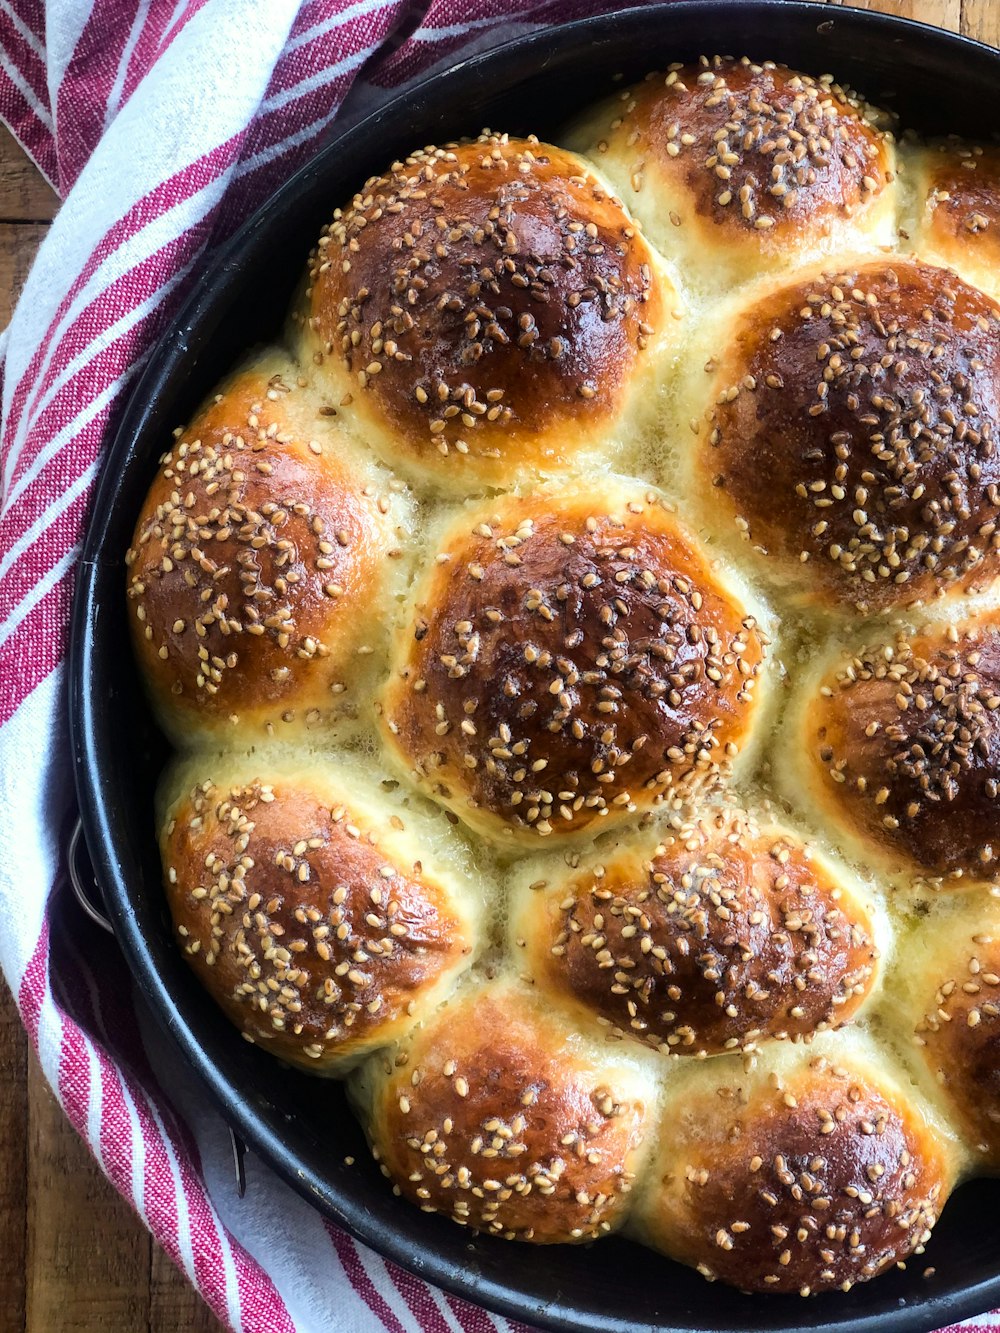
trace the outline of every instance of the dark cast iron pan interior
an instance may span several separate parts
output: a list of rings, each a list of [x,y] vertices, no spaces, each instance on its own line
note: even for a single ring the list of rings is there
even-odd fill
[[[139,689],[127,637],[123,558],[138,511],[168,436],[248,345],[276,337],[294,284],[321,225],[367,176],[415,146],[492,128],[554,137],[571,113],[612,89],[615,74],[634,79],[673,60],[718,52],[784,61],[813,73],[831,72],[921,131],[985,137],[1000,129],[1000,52],[936,30],[874,14],[805,3],[677,3],[624,11],[535,34],[457,65],[393,101],[373,117],[334,132],[325,148],[275,195],[212,263],[139,381],[103,468],[79,573],[71,656],[71,712],[79,798],[91,857],[116,934],[142,992],[212,1094],[229,1124],[300,1193],[363,1241],[416,1273],[489,1308],[548,1328],[628,1333],[650,1330],[835,1330],[866,1333],[932,1329],[1000,1304],[1000,1237],[988,1220],[998,1216],[1000,1181],[965,1185],[948,1204],[925,1258],[849,1292],[816,1298],[746,1297],[629,1243],[614,1238],[586,1248],[519,1246],[471,1234],[396,1199],[373,1163],[339,1085],[284,1069],[241,1039],[204,996],[175,948],[161,888],[152,816],[153,790],[166,753]]]

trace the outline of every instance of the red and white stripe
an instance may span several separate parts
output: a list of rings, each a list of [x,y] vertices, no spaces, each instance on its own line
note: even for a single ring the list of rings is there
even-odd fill
[[[0,466],[0,958],[46,1076],[104,1171],[225,1324],[248,1333],[299,1333],[335,1327],[343,1333],[515,1333],[520,1327],[444,1294],[375,1255],[331,1225],[250,1156],[248,1198],[234,1198],[227,1134],[172,1050],[143,1037],[144,1016],[113,942],[81,921],[69,901],[62,855],[74,808],[63,706],[65,645],[73,575],[88,501],[105,446],[132,382],[211,250],[313,150],[347,97],[374,105],[388,91],[463,52],[537,26],[605,8],[603,0],[305,0],[0,0],[0,116],[65,201],[38,258],[3,344]],[[1000,1328],[991,1316],[966,1328]]]

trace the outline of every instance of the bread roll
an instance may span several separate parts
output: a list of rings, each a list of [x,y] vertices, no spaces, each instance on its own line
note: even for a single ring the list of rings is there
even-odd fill
[[[829,78],[816,79],[774,63],[715,57],[690,65],[676,65],[619,94],[587,115],[570,136],[575,147],[590,154],[643,226],[652,243],[674,261],[694,287],[712,290],[742,282],[764,271],[785,269],[819,254],[888,245],[894,240],[895,150],[887,116]]]
[[[696,428],[690,491],[701,499],[706,528],[731,551],[742,537],[741,559],[752,561],[783,604],[834,614],[865,613],[922,602],[988,584],[1000,569],[996,523],[1000,459],[994,443],[1000,407],[1000,306],[943,269],[894,258],[811,271],[776,289],[757,288],[704,335],[712,356],[694,355],[689,414]]]
[[[374,1057],[358,1074],[352,1088],[375,1153],[396,1188],[428,1212],[439,1212],[470,1228],[507,1239],[551,1244],[594,1240],[616,1229],[624,1218],[656,1108],[656,1086],[644,1065],[625,1050],[609,1050],[574,1029],[525,990],[504,981],[478,988],[464,988],[394,1053]]]
[[[792,1048],[745,1071],[735,1059],[689,1063],[665,1095],[662,1131],[631,1226],[646,1243],[746,1292],[811,1294],[834,1288],[845,1290],[922,1250],[955,1181],[954,1147],[910,1088],[885,1073],[878,1062],[859,1044],[843,1062]]]
[[[653,491],[603,480],[599,492],[546,490],[503,496],[463,512],[441,538],[438,555],[418,586],[411,612],[396,642],[383,708],[386,741],[415,779],[477,832],[507,844],[570,834],[679,797],[694,785],[712,784],[733,763],[747,735],[766,641],[755,616],[727,579],[719,576]]]
[[[253,359],[221,385],[162,456],[126,558],[133,641],[140,668],[161,721],[178,746],[216,742],[221,738],[279,734],[289,740],[355,709],[372,695],[370,657],[379,640],[379,622],[369,609],[390,598],[393,571],[406,530],[412,527],[411,508],[399,483],[351,447],[336,422],[300,381],[295,365],[277,351]]]
[[[390,803],[354,767],[303,758],[296,763],[271,757],[233,759],[194,758],[174,774],[166,790],[160,840],[167,897],[183,954],[210,995],[246,1037],[286,1061],[321,1074],[340,1074],[369,1051],[398,1037],[445,995],[482,944],[483,894],[463,857],[428,824],[428,815]]]
[[[906,965],[898,970],[886,998],[886,1017],[912,1046],[947,1116],[957,1130],[976,1170],[1000,1168],[1000,900],[990,895],[963,895],[937,900],[924,919],[911,925],[905,936]]]
[[[465,494],[472,483],[507,484],[525,469],[561,470],[629,436],[648,404],[657,356],[673,336],[680,307],[673,283],[613,194],[581,159],[551,145],[485,132],[476,140],[415,152],[380,177],[372,178],[325,230],[311,258],[302,320],[304,361],[313,361],[317,386],[347,413],[385,459],[426,485]]]
[[[1000,625],[997,612],[983,612],[965,621],[933,621],[920,631],[871,638],[856,651],[838,652],[820,661],[802,685],[782,751],[788,756],[788,786],[811,803],[814,823],[847,840],[857,858],[891,880],[947,889],[1000,882],[1000,838],[997,825],[1000,784]]]
[[[911,151],[906,167],[916,205],[916,217],[909,242],[920,257],[949,268],[996,299],[1000,299],[1000,151],[996,147],[965,144],[957,139]]]
[[[665,1054],[702,1056],[755,1047],[777,1037],[803,1040],[851,1021],[876,981],[877,933],[862,890],[783,827],[759,826],[742,811],[717,810],[684,824],[625,837],[567,871],[523,882],[513,899],[511,929],[514,951],[522,950],[522,968],[539,990],[597,1016],[615,1032],[642,1040]]]

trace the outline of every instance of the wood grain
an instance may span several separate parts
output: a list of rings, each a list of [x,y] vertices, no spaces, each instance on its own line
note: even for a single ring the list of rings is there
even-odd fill
[[[0,1330],[4,1333],[223,1333],[221,1326],[109,1184],[57,1105],[30,1051],[12,997],[0,981]],[[4,326],[59,201],[4,128],[0,127],[0,327]],[[842,7],[873,9],[934,24],[1000,46],[1000,0],[858,0]]]
[[[0,222],[35,222],[51,220],[58,206],[59,199],[31,161],[15,142],[6,127],[0,125]]]
[[[27,223],[0,223],[0,327],[4,327],[9,322],[13,307],[22,288],[35,254],[47,231],[47,224]]]
[[[962,31],[964,35],[995,46],[1000,46],[1000,4],[995,0],[963,0],[962,9]]]
[[[962,0],[850,0],[849,4],[841,0],[826,0],[838,7],[878,11],[898,17],[913,19],[956,32],[961,31],[962,15]]]
[[[4,1317],[13,1333],[19,1333],[25,1326],[27,1258],[26,1227],[28,1152],[27,1038],[12,1000],[0,980],[0,1250],[3,1277],[0,1289]]]

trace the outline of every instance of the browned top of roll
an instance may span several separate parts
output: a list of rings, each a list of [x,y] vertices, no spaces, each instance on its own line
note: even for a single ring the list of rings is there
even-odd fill
[[[703,1273],[751,1292],[814,1292],[866,1281],[926,1242],[950,1188],[948,1170],[928,1124],[905,1101],[862,1076],[816,1061],[776,1087],[762,1080],[753,1088],[723,1087],[692,1098],[670,1124],[665,1160],[670,1166],[650,1204],[650,1239]]]
[[[347,455],[307,433],[310,424],[319,431],[318,410],[300,402],[301,391],[279,374],[269,375],[251,367],[240,373],[200,412],[163,457],[138,521],[127,561],[133,638],[142,671],[156,699],[201,728],[232,718],[241,722],[277,720],[284,714],[323,716],[332,706],[368,626],[358,609],[370,607],[372,587],[396,538],[383,500],[366,477],[355,475]]]
[[[598,148],[625,153],[640,175],[651,168],[671,186],[684,188],[686,199],[664,198],[665,207],[675,203],[716,225],[728,237],[752,236],[756,243],[776,248],[805,231],[821,234],[827,217],[853,215],[880,194],[891,178],[884,134],[873,124],[873,113],[857,95],[826,78],[815,79],[778,64],[715,56],[692,65],[674,65],[622,95],[620,111]]]
[[[611,854],[597,870],[574,876],[549,894],[546,927],[537,948],[549,979],[564,988],[622,1032],[638,1037],[668,1053],[701,1055],[752,1047],[772,1037],[804,1037],[849,1021],[872,985],[877,953],[866,911],[794,837],[772,830],[758,831],[742,814],[719,812],[683,829],[645,855],[638,851]]]
[[[634,1155],[642,1139],[650,1109],[631,1078],[625,1091],[616,1081],[613,1062],[608,1070],[572,1052],[558,1023],[507,992],[482,992],[442,1010],[431,1024],[417,1032],[406,1061],[379,1090],[369,1130],[374,1149],[399,1191],[428,1211],[444,1213],[463,1225],[510,1239],[547,1243],[583,1241],[606,1235],[623,1217],[634,1178]]]
[[[975,145],[950,144],[927,154],[926,203],[929,210],[924,230],[924,237],[950,255],[965,250],[982,261],[1000,261],[1000,149]]]
[[[916,1037],[939,1086],[943,1088],[961,1119],[963,1130],[974,1149],[996,1162],[1000,1160],[1000,944],[994,938],[972,936],[959,967],[939,973],[940,979],[927,1011],[917,1024]]]
[[[324,232],[310,264],[309,319],[324,355],[341,359],[357,384],[356,403],[377,414],[393,432],[393,444],[446,473],[459,469],[499,481],[521,463],[570,461],[581,430],[590,433],[618,410],[635,363],[664,310],[646,246],[620,205],[574,155],[532,139],[514,139],[485,132],[477,141],[418,151],[381,177],[371,179]]]
[[[404,758],[424,776],[435,796],[484,832],[566,833],[658,801],[672,788],[696,777],[710,780],[738,750],[748,725],[753,685],[764,649],[754,621],[719,582],[703,557],[671,515],[639,492],[613,508],[581,493],[501,498],[464,517],[418,595],[414,617],[401,642],[384,706],[389,733]]]
[[[961,627],[943,626],[866,649],[830,678],[810,709],[808,745],[824,776],[832,809],[856,831],[929,877],[996,878],[1000,864],[1000,837],[996,837],[1000,778],[1000,628],[995,615]]]
[[[473,948],[466,923],[443,885],[417,863],[400,864],[382,849],[375,834],[345,806],[327,806],[308,782],[284,780],[224,788],[203,782],[175,809],[160,838],[166,891],[184,954],[208,992],[246,1035],[286,1061],[319,1070],[353,1053],[391,1039],[416,1002]]]
[[[872,609],[926,598],[973,573],[994,574],[1000,454],[994,447],[1000,403],[1000,307],[947,271],[894,259],[840,274],[819,274],[765,297],[743,314],[717,374],[718,397],[702,468],[725,496],[754,544],[765,547],[776,576],[800,582],[814,599]]]

